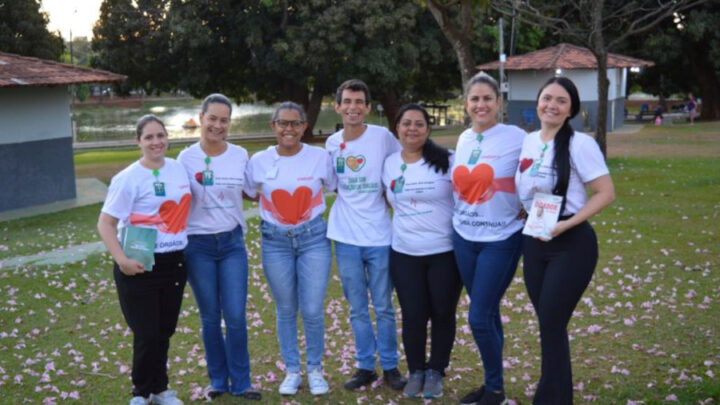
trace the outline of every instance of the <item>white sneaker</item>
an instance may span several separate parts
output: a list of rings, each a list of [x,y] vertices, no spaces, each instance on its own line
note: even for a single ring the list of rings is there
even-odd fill
[[[134,396],[129,403],[129,405],[146,405],[150,404],[150,400],[147,398],[140,396]]]
[[[321,395],[329,393],[329,387],[327,382],[324,378],[321,370],[320,369],[309,372],[308,379],[311,395]]]
[[[151,402],[149,402],[153,404],[164,405],[183,405],[183,401],[177,398],[177,391],[166,390],[159,394],[155,394],[151,395]]]
[[[297,392],[302,380],[301,375],[298,373],[288,372],[284,380],[281,384],[278,390],[279,394],[284,395],[295,395]]]

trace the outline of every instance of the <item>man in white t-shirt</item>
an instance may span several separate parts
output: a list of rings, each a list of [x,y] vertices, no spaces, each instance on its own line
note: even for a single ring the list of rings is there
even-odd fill
[[[398,369],[397,338],[395,314],[392,302],[392,286],[389,275],[388,265],[391,240],[391,219],[384,199],[381,179],[383,164],[386,157],[400,149],[399,143],[385,127],[364,124],[364,118],[371,110],[369,89],[365,83],[355,78],[342,83],[336,93],[335,110],[341,116],[344,128],[330,136],[326,142],[326,149],[330,153],[338,183],[337,199],[330,210],[327,237],[335,242],[336,261],[345,296],[350,305],[350,319],[355,338],[357,367],[355,374],[344,385],[347,390],[354,390],[371,383],[378,378],[375,368],[377,351],[384,374],[384,382],[396,390],[403,390],[405,381]],[[374,331],[369,311],[368,288],[377,320],[377,337]]]

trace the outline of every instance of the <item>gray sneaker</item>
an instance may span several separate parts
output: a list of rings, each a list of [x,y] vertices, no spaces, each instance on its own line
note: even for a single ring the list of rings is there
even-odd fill
[[[418,396],[422,392],[425,378],[425,371],[419,370],[410,374],[408,381],[405,386],[403,390],[404,395],[409,398],[414,398]]]
[[[423,393],[424,398],[440,398],[443,394],[443,386],[442,379],[443,377],[441,373],[435,370],[427,369],[425,373]]]

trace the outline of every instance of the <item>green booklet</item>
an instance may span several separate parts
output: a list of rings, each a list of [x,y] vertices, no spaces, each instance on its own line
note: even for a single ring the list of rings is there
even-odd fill
[[[157,236],[157,229],[132,226],[132,224],[122,228],[121,235],[121,245],[126,256],[139,262],[145,266],[146,271],[151,271],[154,264],[154,252]]]

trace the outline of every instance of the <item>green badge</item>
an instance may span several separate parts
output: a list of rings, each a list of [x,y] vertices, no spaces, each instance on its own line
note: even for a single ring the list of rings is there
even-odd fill
[[[468,164],[472,165],[477,163],[481,155],[481,150],[479,149],[474,149],[471,153],[470,158],[469,156]]]
[[[213,177],[213,171],[211,170],[204,170],[202,173],[202,185],[205,186],[211,186],[214,184]]]
[[[165,196],[165,187],[163,182],[161,182],[157,181],[153,183],[154,191],[155,195],[158,196]]]
[[[344,173],[345,163],[345,159],[341,156],[336,158],[336,172],[339,173]]]

